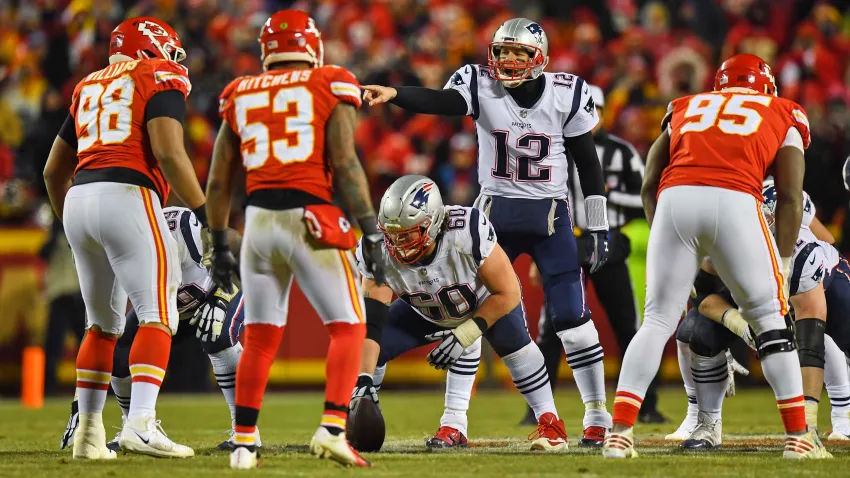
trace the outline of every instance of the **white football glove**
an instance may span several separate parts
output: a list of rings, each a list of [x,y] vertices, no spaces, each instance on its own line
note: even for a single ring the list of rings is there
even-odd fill
[[[349,405],[349,410],[352,411],[356,408],[359,401],[365,398],[368,398],[380,408],[377,392],[373,383],[373,376],[363,373],[358,376],[358,380],[352,393]]]
[[[476,323],[476,319],[484,324],[486,330],[486,323],[480,318],[469,319],[454,329],[440,331],[426,336],[426,339],[433,341],[441,341],[427,356],[428,362],[438,370],[445,370],[451,367],[460,357],[465,349],[472,345],[477,339],[483,335],[482,327]]]
[[[228,294],[222,288],[217,288],[216,292],[210,295],[204,303],[199,307],[190,321],[190,325],[197,325],[196,336],[203,342],[215,342],[220,337],[229,306],[229,303],[234,294]]]
[[[726,397],[731,397],[736,394],[735,377],[735,372],[744,376],[749,375],[749,370],[742,366],[733,356],[728,349],[726,353],[728,375],[727,382]]]

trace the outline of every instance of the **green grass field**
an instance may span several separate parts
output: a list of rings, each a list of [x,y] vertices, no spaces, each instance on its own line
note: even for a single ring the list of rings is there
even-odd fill
[[[318,423],[323,398],[317,393],[274,394],[267,396],[259,422],[265,447],[261,467],[254,475],[293,476],[470,476],[564,476],[743,477],[843,476],[850,464],[850,446],[827,443],[836,460],[790,462],[781,459],[781,425],[770,389],[746,390],[726,402],[724,412],[724,446],[722,451],[708,454],[684,453],[661,439],[676,428],[687,404],[682,389],[677,387],[661,391],[661,410],[676,423],[657,426],[638,425],[640,459],[624,461],[602,460],[599,451],[587,451],[573,446],[580,434],[583,408],[575,390],[558,392],[556,400],[570,436],[571,450],[565,454],[552,455],[528,452],[526,437],[534,428],[517,426],[525,405],[519,393],[484,391],[473,397],[469,415],[470,449],[458,452],[428,453],[424,448],[424,440],[436,431],[444,402],[441,392],[414,393],[386,391],[380,396],[388,429],[383,452],[366,455],[375,465],[369,470],[351,470],[310,456],[306,446]],[[169,437],[195,448],[196,457],[183,460],[164,460],[132,455],[120,455],[115,462],[80,462],[71,460],[70,450],[60,451],[57,447],[70,410],[66,400],[49,400],[42,410],[26,410],[13,401],[0,402],[0,476],[34,477],[49,476],[115,477],[230,476],[227,454],[213,450],[226,436],[230,418],[221,395],[211,395],[162,396],[158,414]],[[109,427],[120,424],[120,413],[111,395],[104,415],[109,438],[117,431]],[[827,399],[821,410],[821,430],[828,430],[829,407]]]

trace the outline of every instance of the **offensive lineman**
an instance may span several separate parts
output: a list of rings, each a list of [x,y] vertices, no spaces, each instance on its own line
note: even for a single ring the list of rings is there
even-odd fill
[[[483,335],[508,368],[514,383],[536,415],[538,426],[531,450],[564,451],[568,445],[563,422],[558,417],[542,354],[528,333],[518,280],[506,255],[497,242],[495,231],[485,216],[476,208],[443,205],[441,194],[434,182],[425,176],[409,175],[398,179],[384,193],[377,218],[385,240],[372,259],[384,269],[386,286],[378,284],[364,262],[362,244],[357,250],[358,265],[363,276],[363,292],[367,302],[369,343],[364,347],[360,377],[371,377],[375,370],[405,352],[434,341],[441,341],[427,358],[435,368],[448,370],[445,413],[436,436],[426,442],[428,448],[466,447],[467,411],[481,352],[480,339]],[[365,396],[377,403],[377,395],[369,381],[359,383],[352,396],[352,411]],[[388,306],[394,293],[400,298]]]
[[[785,327],[784,316],[788,311],[786,283],[802,215],[802,184],[805,165],[803,152],[810,142],[807,116],[798,104],[776,96],[776,86],[769,66],[755,55],[739,54],[725,61],[716,73],[714,92],[684,97],[671,102],[662,133],[649,152],[641,197],[651,229],[647,259],[647,295],[645,320],[625,353],[614,405],[614,429],[606,436],[602,455],[611,458],[635,457],[633,427],[647,387],[659,368],[663,347],[676,328],[703,257],[708,255],[754,332],[764,374],[774,391],[786,433],[784,458],[825,458],[829,456],[814,432],[806,427],[802,377],[792,335]],[[776,241],[770,232],[761,211],[762,183],[769,168],[774,169],[777,192]]]
[[[224,396],[231,414],[231,421],[235,420],[235,374],[242,347],[238,340],[243,324],[244,312],[241,290],[230,295],[214,284],[207,270],[201,263],[202,240],[200,222],[190,210],[180,207],[168,207],[162,210],[170,231],[177,244],[183,281],[177,292],[177,309],[182,323],[174,339],[175,343],[180,343],[192,334],[199,339],[203,350],[208,354],[216,380]],[[122,413],[122,418],[125,422],[131,402],[131,379],[128,361],[130,349],[139,328],[139,321],[134,309],[127,314],[124,333],[118,340],[114,355],[111,386]],[[75,397],[70,418],[60,444],[63,449],[71,443],[79,421],[78,402]],[[231,231],[233,248],[238,251],[241,238],[237,231]],[[221,450],[232,450],[233,428],[230,438],[217,446]],[[107,443],[107,447],[115,451],[120,451],[120,433],[113,441]]]
[[[500,244],[512,262],[523,253],[528,253],[539,267],[549,312],[585,405],[583,446],[601,446],[606,430],[611,427],[611,417],[607,410],[604,384],[603,351],[587,303],[582,271],[567,200],[568,163],[565,152],[568,148],[575,161],[585,201],[587,228],[591,237],[583,254],[592,274],[607,260],[608,227],[605,191],[601,166],[591,130],[599,121],[588,85],[579,76],[563,73],[543,73],[549,60],[547,36],[539,24],[524,18],[514,18],[503,23],[496,31],[488,48],[488,66],[468,64],[456,71],[442,90],[413,87],[364,86],[366,100],[371,105],[389,102],[410,111],[427,114],[471,116],[476,124],[479,155],[478,176],[482,191],[475,203],[489,218],[500,238]]]
[[[248,469],[257,467],[255,429],[268,377],[287,320],[288,294],[294,277],[326,325],[330,338],[326,364],[326,395],[321,423],[309,444],[311,453],[350,466],[370,466],[346,441],[345,428],[350,392],[355,385],[365,333],[364,307],[351,251],[357,241],[342,211],[331,203],[334,178],[344,200],[364,231],[367,269],[381,277],[369,258],[381,238],[363,170],[354,147],[355,114],[361,104],[359,82],[344,68],[323,65],[322,37],[310,16],[294,9],[275,12],[263,26],[259,38],[265,72],[261,75],[238,78],[226,87],[220,96],[220,112],[223,122],[216,141],[207,190],[212,232],[211,271],[213,279],[227,291],[237,263],[227,245],[226,234],[231,198],[231,179],[242,162],[246,171],[247,206],[240,266],[245,305],[245,342],[236,377],[235,447],[229,462],[234,469]]]
[[[121,449],[161,457],[192,457],[193,449],[172,442],[161,430],[155,416],[155,405],[168,362],[171,343],[179,322],[176,293],[182,279],[176,246],[160,207],[166,202],[170,186],[206,228],[205,198],[184,148],[182,123],[191,86],[186,69],[178,63],[186,56],[176,32],[166,23],[148,16],[124,20],[110,35],[109,67],[86,76],[75,88],[70,113],[53,144],[43,175],[54,211],[63,222],[74,256],[86,309],[88,331],[76,359],[80,420],[74,439],[73,458],[112,459],[117,455],[106,447],[102,413],[113,367],[113,352],[126,324],[124,314],[128,296],[141,324],[129,355],[133,400],[120,438]]]

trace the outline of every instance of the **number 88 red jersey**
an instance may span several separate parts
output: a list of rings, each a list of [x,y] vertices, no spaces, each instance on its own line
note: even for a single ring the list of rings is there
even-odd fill
[[[780,148],[784,146],[796,146],[802,150],[808,147],[810,140],[809,124],[805,111],[795,102],[776,96],[752,93],[745,89],[737,88],[679,98],[670,103],[664,125],[670,134],[670,162],[662,174],[658,193],[669,187],[683,185],[712,186],[749,193],[762,201],[762,183]]]
[[[341,101],[360,107],[361,103],[359,83],[351,72],[341,67],[324,66],[319,68],[292,70],[271,70],[259,75],[237,78],[224,89],[220,97],[220,115],[240,138],[240,149],[246,173],[246,190],[248,194],[264,189],[297,189],[330,202],[333,190],[331,169],[325,156],[325,126],[335,106]]]

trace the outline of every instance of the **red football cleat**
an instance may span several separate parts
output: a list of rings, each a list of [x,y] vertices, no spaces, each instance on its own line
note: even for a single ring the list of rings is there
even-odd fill
[[[529,435],[529,440],[532,440],[531,450],[539,450],[556,452],[559,451],[566,451],[568,448],[568,440],[563,421],[557,418],[554,413],[548,412],[542,415],[538,421],[538,427],[536,431]]]
[[[587,447],[596,448],[603,446],[606,430],[604,427],[592,426],[585,429],[582,438],[578,444],[581,447]]]
[[[466,436],[458,430],[454,428],[445,426],[441,426],[438,430],[434,437],[431,438],[426,441],[426,448],[431,449],[464,448],[468,447],[468,442]]]

